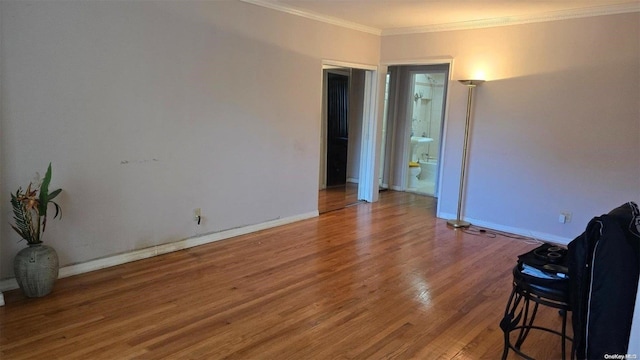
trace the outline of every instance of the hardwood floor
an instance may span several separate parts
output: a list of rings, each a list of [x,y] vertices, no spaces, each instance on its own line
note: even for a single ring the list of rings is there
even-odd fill
[[[320,214],[336,210],[343,209],[344,207],[358,203],[358,185],[353,183],[348,183],[342,186],[339,186],[323,189],[319,191],[318,202],[318,209]]]
[[[511,287],[511,271],[517,255],[533,249],[535,245],[504,237],[477,236],[447,228],[445,221],[434,218],[435,199],[406,193],[384,192],[379,203],[357,205],[300,222],[157,257],[59,280],[51,295],[38,299],[27,299],[18,290],[5,293],[6,307],[0,307],[0,359],[389,359],[498,359],[502,353],[503,339],[499,324]],[[550,334],[532,332],[523,349],[538,359],[560,358],[560,339]],[[539,320],[560,329],[560,318],[556,311],[542,308]],[[511,352],[508,359],[519,358]]]

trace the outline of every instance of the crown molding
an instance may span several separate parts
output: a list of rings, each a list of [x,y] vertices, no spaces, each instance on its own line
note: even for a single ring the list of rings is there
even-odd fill
[[[377,28],[371,27],[337,18],[298,9],[292,7],[274,3],[269,1],[259,0],[240,0],[240,1],[251,4],[279,11],[298,16],[322,22],[355,30],[380,36],[382,34],[382,30]]]
[[[505,17],[453,23],[448,23],[414,27],[386,29],[384,30],[333,17],[310,12],[275,3],[267,0],[239,0],[243,2],[279,11],[298,16],[375,35],[383,36],[462,30],[467,30],[503,26],[562,20],[607,15],[636,12],[640,12],[640,2],[636,1],[628,3],[559,11],[540,14]]]
[[[399,28],[382,30],[382,36],[409,34],[475,29],[504,26],[563,20],[617,14],[636,12],[640,12],[640,2],[629,3],[603,6],[559,11],[530,15],[514,16],[463,22],[438,24],[418,27]]]

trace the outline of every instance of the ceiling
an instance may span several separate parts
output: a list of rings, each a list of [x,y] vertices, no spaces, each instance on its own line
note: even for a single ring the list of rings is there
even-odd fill
[[[241,0],[254,4],[379,35],[464,29],[505,25],[620,13],[640,11],[640,0],[425,0]]]

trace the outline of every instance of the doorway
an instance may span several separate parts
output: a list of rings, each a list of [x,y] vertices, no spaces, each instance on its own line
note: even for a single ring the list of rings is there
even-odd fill
[[[365,84],[365,70],[339,67],[328,67],[323,70],[323,101],[322,142],[318,204],[319,213],[340,209],[359,202],[360,164],[362,141],[362,132],[364,108]]]
[[[394,190],[405,191],[436,197],[439,193],[446,101],[449,75],[449,64],[439,64],[437,65],[421,65],[389,66],[385,96],[385,117],[383,122],[385,127],[381,157],[383,164],[379,182],[382,187],[388,187]]]
[[[349,76],[329,71],[327,75],[327,141],[326,188],[346,186],[347,176],[348,146],[348,140],[349,134],[348,127],[349,123],[348,119],[349,107]]]

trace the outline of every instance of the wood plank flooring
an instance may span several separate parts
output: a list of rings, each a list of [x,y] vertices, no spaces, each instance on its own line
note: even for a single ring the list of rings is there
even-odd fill
[[[5,293],[6,307],[0,307],[0,356],[1,360],[18,359],[499,359],[502,352],[503,340],[499,324],[511,287],[511,271],[517,255],[532,249],[537,245],[504,237],[477,236],[448,228],[445,221],[434,218],[435,199],[390,191],[382,193],[380,202],[349,207],[300,222],[157,257],[59,280],[51,295],[38,299],[26,299],[18,290]],[[560,340],[551,334],[532,332],[523,349],[540,359],[560,358]],[[540,321],[560,329],[560,316],[551,309],[541,309]],[[510,352],[509,359],[519,358]]]
[[[331,211],[342,209],[348,206],[358,203],[358,184],[348,183],[342,186],[336,186],[320,190],[318,196],[318,212],[321,214]]]

